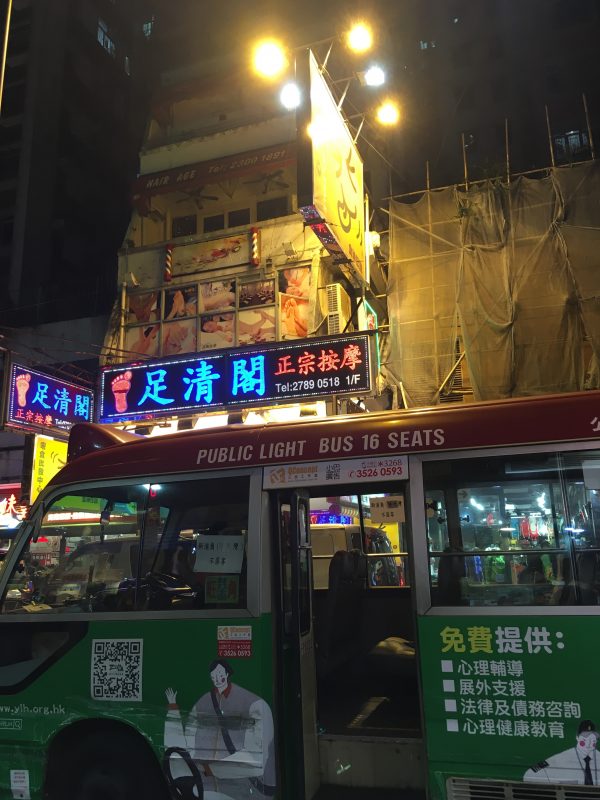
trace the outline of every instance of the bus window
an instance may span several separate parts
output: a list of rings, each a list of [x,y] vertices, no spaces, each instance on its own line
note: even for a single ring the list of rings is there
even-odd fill
[[[2,607],[3,612],[119,611],[209,609],[246,607],[246,546],[248,522],[249,479],[233,477],[227,480],[185,481],[138,485],[112,486],[58,497],[46,511],[40,531],[29,540],[10,579]]]
[[[600,453],[562,453],[476,458],[424,462],[425,508],[433,605],[549,605],[598,604],[600,600],[600,573],[598,569],[600,548]]]
[[[10,578],[2,605],[2,612],[118,611],[132,609],[134,604],[134,581],[137,569],[141,528],[148,490],[140,485],[89,490],[61,496],[54,500],[45,513],[41,527],[28,541]]]
[[[339,551],[354,551],[362,554],[366,561],[366,576],[367,587],[373,589],[408,585],[408,572],[406,565],[403,496],[378,494],[371,495],[311,498],[311,527],[314,585],[314,589],[327,589],[329,584],[329,569],[333,555]]]
[[[150,538],[146,532],[144,540],[145,561],[152,564],[142,572],[143,598],[139,600],[146,608],[180,610],[195,608],[217,609],[224,608],[246,608],[246,561],[248,526],[249,477],[231,477],[226,481],[218,479],[198,481],[182,481],[162,484],[150,501],[150,512],[155,504],[168,510],[168,517],[161,535]]]

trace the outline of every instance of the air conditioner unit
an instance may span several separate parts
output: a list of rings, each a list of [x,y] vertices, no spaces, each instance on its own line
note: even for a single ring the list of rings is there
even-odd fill
[[[343,333],[346,329],[351,316],[351,301],[348,295],[339,284],[330,284],[326,286],[327,300],[327,326],[328,334],[338,334]]]

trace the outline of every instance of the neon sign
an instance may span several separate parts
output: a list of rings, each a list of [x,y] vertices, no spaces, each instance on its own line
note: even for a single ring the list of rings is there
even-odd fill
[[[351,516],[329,512],[311,512],[310,517],[310,524],[313,525],[331,524],[342,525],[350,525],[354,522]]]
[[[28,367],[13,363],[10,368],[8,405],[6,422],[10,425],[36,430],[67,432],[76,422],[92,422],[94,396],[91,390],[37,371]]]
[[[370,337],[368,332],[348,335],[266,344],[259,348],[220,351],[198,354],[193,357],[149,361],[105,369],[101,374],[99,422],[149,418],[180,413],[198,413],[205,410],[261,403],[288,402],[303,398],[342,394],[364,395],[371,391]]]
[[[10,484],[0,484],[0,530],[16,528],[25,517],[29,507],[21,501],[21,483],[12,483]]]

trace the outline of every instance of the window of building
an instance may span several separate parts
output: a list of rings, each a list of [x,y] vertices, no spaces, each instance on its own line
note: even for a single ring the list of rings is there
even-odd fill
[[[99,18],[98,20],[97,39],[100,45],[114,58],[116,57],[116,50],[114,41],[109,34],[109,30],[106,22]]]
[[[555,155],[558,162],[562,161],[566,162],[574,160],[583,160],[589,156],[589,141],[586,133],[579,130],[572,130],[554,137],[554,141]]]
[[[172,221],[172,237],[176,238],[177,237],[194,235],[197,231],[197,217],[195,214],[186,216],[174,217]]]
[[[228,217],[228,227],[234,227],[244,225],[250,223],[250,211],[249,207],[244,209],[240,209],[229,212]]]
[[[203,229],[205,233],[217,231],[225,229],[225,219],[224,214],[219,214],[217,215],[209,216],[204,218]]]
[[[155,19],[152,15],[151,19],[143,23],[142,28],[143,34],[146,38],[150,38],[152,36]]]
[[[289,213],[288,206],[288,197],[286,196],[269,199],[257,202],[257,221],[263,221],[287,215]]]

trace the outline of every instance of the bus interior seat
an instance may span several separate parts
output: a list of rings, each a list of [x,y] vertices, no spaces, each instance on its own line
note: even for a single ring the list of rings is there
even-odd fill
[[[317,670],[319,677],[324,677],[357,655],[361,642],[356,634],[356,625],[361,613],[362,599],[366,581],[366,559],[359,550],[338,550],[333,554],[329,567],[329,588],[321,617],[315,630]]]
[[[599,601],[598,588],[597,559],[597,552],[581,551],[577,556],[577,572],[581,601],[585,605],[597,605]]]
[[[465,605],[465,600],[463,593],[463,584],[466,574],[465,555],[448,551],[449,554],[444,553],[440,558],[439,562],[437,582],[436,601],[436,605]]]
[[[366,669],[368,673],[377,675],[381,677],[397,677],[416,676],[416,653],[414,641],[398,636],[390,636],[376,644],[369,652],[366,658]]]

